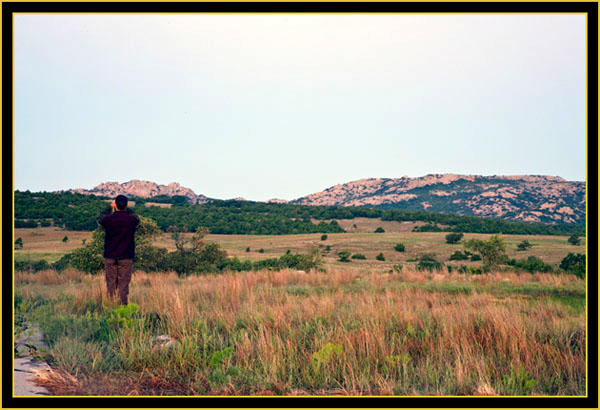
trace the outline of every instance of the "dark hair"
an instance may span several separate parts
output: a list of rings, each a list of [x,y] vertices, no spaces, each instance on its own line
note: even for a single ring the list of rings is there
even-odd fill
[[[115,200],[115,203],[117,207],[117,209],[122,210],[124,210],[127,206],[128,200],[126,196],[122,195],[118,195]]]

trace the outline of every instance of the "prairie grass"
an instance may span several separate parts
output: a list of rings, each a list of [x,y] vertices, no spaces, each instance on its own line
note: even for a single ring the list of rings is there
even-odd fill
[[[23,298],[18,311],[40,324],[49,345],[46,355],[54,370],[37,380],[55,394],[68,395],[396,395],[586,395],[585,283],[571,275],[495,273],[481,275],[433,274],[406,269],[400,275],[338,269],[323,273],[304,273],[289,270],[230,273],[182,278],[171,272],[148,274],[135,271],[129,299],[141,308],[126,326],[115,327],[113,320],[117,303],[105,298],[103,276],[89,276],[73,270],[62,272],[15,273],[15,292]],[[153,338],[165,333],[178,342],[171,348],[160,348]]]

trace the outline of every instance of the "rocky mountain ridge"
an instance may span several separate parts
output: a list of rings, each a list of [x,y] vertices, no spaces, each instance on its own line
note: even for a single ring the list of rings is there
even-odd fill
[[[366,206],[383,209],[403,209],[413,211],[417,210],[524,221],[552,223],[570,223],[585,224],[585,182],[577,181],[567,181],[561,177],[533,175],[511,176],[492,176],[445,174],[430,174],[422,177],[380,178],[363,179],[333,186],[322,191],[287,202],[281,199],[272,199],[265,202],[331,206]],[[119,194],[149,198],[159,195],[173,196],[178,195],[187,197],[191,203],[205,203],[212,200],[174,182],[167,185],[161,185],[148,181],[133,180],[122,184],[115,182],[105,182],[91,189],[73,189],[69,191],[85,194],[103,195],[113,197]]]
[[[341,206],[367,206],[385,209],[421,210],[534,222],[559,222],[585,224],[585,182],[575,181],[567,181],[560,177],[533,175],[511,176],[491,176],[444,174],[430,174],[422,177],[380,178],[363,179],[333,186],[323,191],[299,198],[289,203],[312,205]]]
[[[102,183],[89,190],[80,188],[76,189],[71,189],[70,192],[85,194],[92,194],[113,197],[120,194],[128,196],[136,196],[144,198],[150,198],[161,195],[174,196],[185,196],[193,203],[205,203],[210,200],[206,196],[196,194],[191,188],[182,187],[179,183],[173,182],[166,185],[160,185],[154,182],[137,180],[132,180],[122,184],[115,182],[108,182]]]

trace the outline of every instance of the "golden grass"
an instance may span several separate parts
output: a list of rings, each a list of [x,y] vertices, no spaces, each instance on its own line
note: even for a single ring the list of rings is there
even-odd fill
[[[551,394],[578,394],[585,376],[585,353],[571,348],[574,342],[581,344],[585,331],[585,316],[546,296],[534,297],[517,293],[499,296],[484,290],[505,284],[515,287],[538,283],[552,291],[579,284],[580,280],[571,275],[495,273],[474,276],[427,273],[406,269],[402,275],[344,270],[306,274],[291,270],[230,273],[180,278],[174,273],[149,274],[135,271],[131,286],[130,301],[140,305],[143,313],[156,312],[168,319],[166,332],[192,351],[181,348],[179,362],[152,367],[145,361],[155,353],[143,350],[148,336],[141,333],[124,334],[120,340],[120,353],[130,358],[140,373],[138,387],[128,382],[126,394],[161,391],[160,387],[183,394],[284,394],[401,395],[424,394],[494,395],[526,390],[528,394],[542,394],[553,385]],[[75,296],[74,307],[90,299],[103,303],[103,277],[85,275],[72,271],[61,274],[44,271],[37,274],[16,273],[17,288],[23,295],[48,294],[48,287],[60,284],[60,292]],[[192,352],[207,342],[217,349],[234,346],[232,361],[242,372],[256,377],[255,385],[227,384],[208,387],[206,367],[199,371]],[[329,343],[340,346],[344,354],[333,359],[317,372],[310,364],[314,354]],[[443,286],[461,284],[473,287],[471,292],[454,292]],[[78,377],[80,385],[73,394],[82,394],[91,384]],[[123,389],[105,387],[112,394],[123,394]],[[563,382],[557,388],[553,383],[558,374]],[[427,287],[438,283],[441,287],[434,292]],[[59,376],[68,379],[69,371]]]

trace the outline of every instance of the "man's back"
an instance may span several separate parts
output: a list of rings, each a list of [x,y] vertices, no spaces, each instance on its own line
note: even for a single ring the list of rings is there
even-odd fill
[[[104,217],[98,222],[104,227],[105,235],[104,257],[118,260],[125,259],[133,259],[135,250],[134,236],[136,227],[139,223],[139,218],[133,214],[129,214],[124,211],[116,211],[112,214]]]

